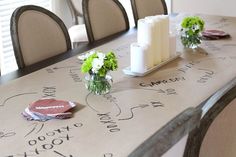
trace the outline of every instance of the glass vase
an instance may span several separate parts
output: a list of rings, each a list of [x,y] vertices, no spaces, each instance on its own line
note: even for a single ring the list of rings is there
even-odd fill
[[[97,74],[91,73],[93,74],[89,74],[85,76],[86,83],[85,84],[86,88],[92,93],[96,95],[100,95],[109,93],[110,89],[111,89],[112,81],[112,77],[109,75],[101,76]]]
[[[199,46],[200,43],[201,45],[201,35],[199,34],[195,34],[191,35],[184,33],[182,33],[181,36],[181,41],[184,47],[188,48],[195,49]]]

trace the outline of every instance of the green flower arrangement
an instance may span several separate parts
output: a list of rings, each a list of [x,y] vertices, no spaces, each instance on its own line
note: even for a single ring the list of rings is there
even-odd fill
[[[83,73],[87,73],[90,74],[86,76],[86,82],[87,80],[86,87],[90,92],[91,92],[98,95],[103,94],[105,94],[109,92],[111,88],[112,79],[111,76],[107,75],[108,71],[112,71],[117,70],[118,66],[118,64],[117,59],[115,55],[112,51],[107,53],[108,54],[101,53],[103,52],[93,50],[88,53],[85,54],[78,57],[79,59],[84,61],[81,68],[81,72]]]
[[[204,22],[200,17],[196,16],[191,16],[193,17],[185,17],[182,22],[181,25],[181,41],[184,46],[188,48],[196,48],[201,42],[201,33],[204,29]]]

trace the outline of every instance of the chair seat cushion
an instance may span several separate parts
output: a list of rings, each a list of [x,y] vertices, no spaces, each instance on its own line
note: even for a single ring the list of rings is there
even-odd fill
[[[87,42],[88,40],[86,29],[85,25],[83,24],[79,25],[75,25],[68,29],[70,30],[68,30],[71,40],[71,42]]]

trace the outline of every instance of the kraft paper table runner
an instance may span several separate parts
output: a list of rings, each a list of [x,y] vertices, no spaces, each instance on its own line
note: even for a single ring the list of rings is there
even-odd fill
[[[181,57],[170,63],[159,70],[143,77],[131,77],[123,74],[122,69],[129,66],[129,44],[137,39],[135,35],[129,35],[110,42],[97,48],[98,50],[107,51],[111,50],[115,51],[119,59],[119,70],[111,73],[114,80],[111,93],[104,96],[95,96],[88,93],[83,82],[84,76],[80,71],[81,62],[75,57],[71,58],[10,82],[0,87],[1,94],[0,99],[0,154],[4,156],[46,156],[55,157],[60,156],[107,157],[111,156],[118,157],[123,157],[127,156],[144,141],[181,112],[190,107],[195,107],[226,84],[236,76],[236,71],[234,67],[236,66],[236,29],[236,18],[206,16],[202,16],[206,23],[206,28],[213,28],[222,29],[231,35],[231,39],[227,40],[209,41],[203,41],[201,53],[186,52],[178,40],[178,46],[177,51],[182,52]],[[45,122],[26,121],[21,115],[21,112],[32,102],[44,97],[49,98],[54,98],[78,102],[79,104],[73,118],[66,120],[53,120]]]

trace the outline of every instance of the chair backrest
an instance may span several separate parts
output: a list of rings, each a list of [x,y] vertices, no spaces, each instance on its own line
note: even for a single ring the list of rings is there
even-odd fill
[[[225,108],[214,120],[211,124],[211,125],[208,129],[206,134],[201,145],[200,151],[199,153],[199,157],[229,157],[236,156],[236,134],[235,136],[236,130],[236,125],[235,121],[236,117],[236,99],[233,100],[233,101],[228,104]]]
[[[71,44],[69,35],[67,29],[62,20],[50,11],[38,6],[31,5],[28,5],[17,8],[13,13],[11,19],[10,25],[11,35],[13,46],[14,51],[17,63],[19,68],[24,68],[24,67],[38,62],[54,56],[65,52],[71,49]]]
[[[83,23],[83,21],[82,23],[83,19],[82,4],[82,0],[68,0],[66,1],[70,9],[72,15],[73,25],[77,25]]]
[[[124,8],[121,3],[117,0],[83,0],[82,2],[83,6],[83,10],[85,23],[89,42],[94,42],[95,40],[99,40],[104,38],[121,32],[126,31],[129,29],[129,23],[127,14]]]
[[[217,93],[203,106],[203,110],[208,109],[206,113],[204,113],[202,118],[200,122],[200,126],[192,131],[189,135],[186,146],[184,156],[185,157],[231,157],[236,155],[235,147],[236,139],[235,133],[236,131],[236,126],[235,122],[236,114],[236,79],[234,79],[233,83],[226,85],[223,92]]]
[[[135,24],[137,27],[137,22],[138,20],[143,18],[147,16],[150,16],[164,14],[168,14],[167,8],[165,0],[131,0],[131,2],[133,13]]]

